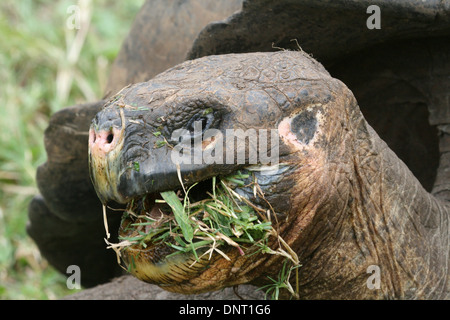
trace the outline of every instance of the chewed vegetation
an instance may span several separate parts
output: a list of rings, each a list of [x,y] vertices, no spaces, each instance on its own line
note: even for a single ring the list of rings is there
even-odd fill
[[[153,201],[161,211],[159,216],[153,216],[149,214],[150,209],[145,206],[146,201],[145,197],[130,202],[123,216],[122,223],[123,229],[119,238],[120,242],[109,246],[117,252],[119,264],[122,252],[131,246],[145,249],[149,243],[162,243],[172,248],[173,252],[169,256],[184,253],[192,253],[198,261],[206,256],[210,260],[214,252],[229,260],[229,256],[221,249],[231,246],[242,255],[252,255],[256,253],[273,254],[284,256],[285,260],[283,267],[277,278],[269,278],[269,284],[260,289],[266,291],[266,296],[277,300],[281,289],[287,289],[293,297],[298,298],[298,288],[294,289],[290,286],[291,273],[295,272],[297,279],[299,263],[298,257],[283,240],[279,235],[271,220],[271,210],[267,210],[255,205],[235,191],[235,187],[243,187],[251,174],[239,172],[233,175],[219,178],[215,177],[211,179],[211,192],[207,192],[208,197],[199,201],[192,202],[189,193],[197,184],[192,185],[187,189],[183,188],[183,192],[168,191],[160,193],[161,197]],[[271,249],[268,245],[268,240],[270,236],[277,238],[279,245],[277,250]],[[255,196],[265,197],[255,180],[249,186],[253,188]],[[128,266],[128,272],[133,266],[131,262]]]

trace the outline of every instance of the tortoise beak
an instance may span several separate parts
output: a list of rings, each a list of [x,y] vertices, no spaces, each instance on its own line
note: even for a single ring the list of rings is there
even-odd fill
[[[99,113],[91,126],[89,136],[89,164],[91,179],[98,196],[103,204],[112,201],[119,203],[126,203],[136,197],[151,193],[177,189],[181,187],[181,180],[186,187],[197,182],[202,181],[221,174],[227,174],[232,172],[243,165],[231,164],[218,164],[196,163],[192,161],[181,163],[173,159],[173,147],[165,140],[150,134],[140,136],[133,133],[132,123],[118,127],[118,121],[102,121],[107,118],[105,109]],[[166,142],[161,146],[160,141]],[[124,115],[122,123],[126,121]],[[194,147],[190,152],[194,153]]]
[[[92,125],[89,132],[89,167],[91,179],[100,200],[104,204],[109,200],[115,200],[123,204],[126,200],[117,191],[118,172],[120,156],[121,151],[123,147],[123,134],[119,129],[103,130],[97,131]]]

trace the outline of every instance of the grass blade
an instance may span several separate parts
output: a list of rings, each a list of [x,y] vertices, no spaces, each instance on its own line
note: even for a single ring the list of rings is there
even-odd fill
[[[193,238],[193,229],[190,223],[189,218],[183,206],[174,191],[167,191],[165,192],[161,192],[161,195],[166,202],[171,208],[174,214],[176,221],[181,229],[183,236],[187,242],[191,243]]]

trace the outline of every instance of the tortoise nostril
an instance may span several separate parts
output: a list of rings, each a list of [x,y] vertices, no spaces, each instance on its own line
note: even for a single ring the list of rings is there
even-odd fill
[[[111,133],[107,136],[107,140],[106,138],[108,144],[109,144],[113,141],[114,137],[115,136]]]

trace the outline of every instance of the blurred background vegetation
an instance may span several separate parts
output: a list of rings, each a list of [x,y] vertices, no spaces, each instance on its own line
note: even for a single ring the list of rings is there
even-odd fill
[[[27,209],[31,197],[38,192],[35,180],[36,168],[45,161],[46,155],[43,144],[43,134],[50,116],[57,110],[77,103],[90,102],[102,98],[110,67],[138,11],[144,0],[117,1],[113,0],[19,0],[1,0],[0,5],[0,140],[0,299],[56,299],[74,292],[66,288],[66,278],[51,267],[40,254],[32,240],[26,235]],[[67,22],[73,13],[67,10],[74,5],[78,5],[89,26],[86,33],[68,27]]]

